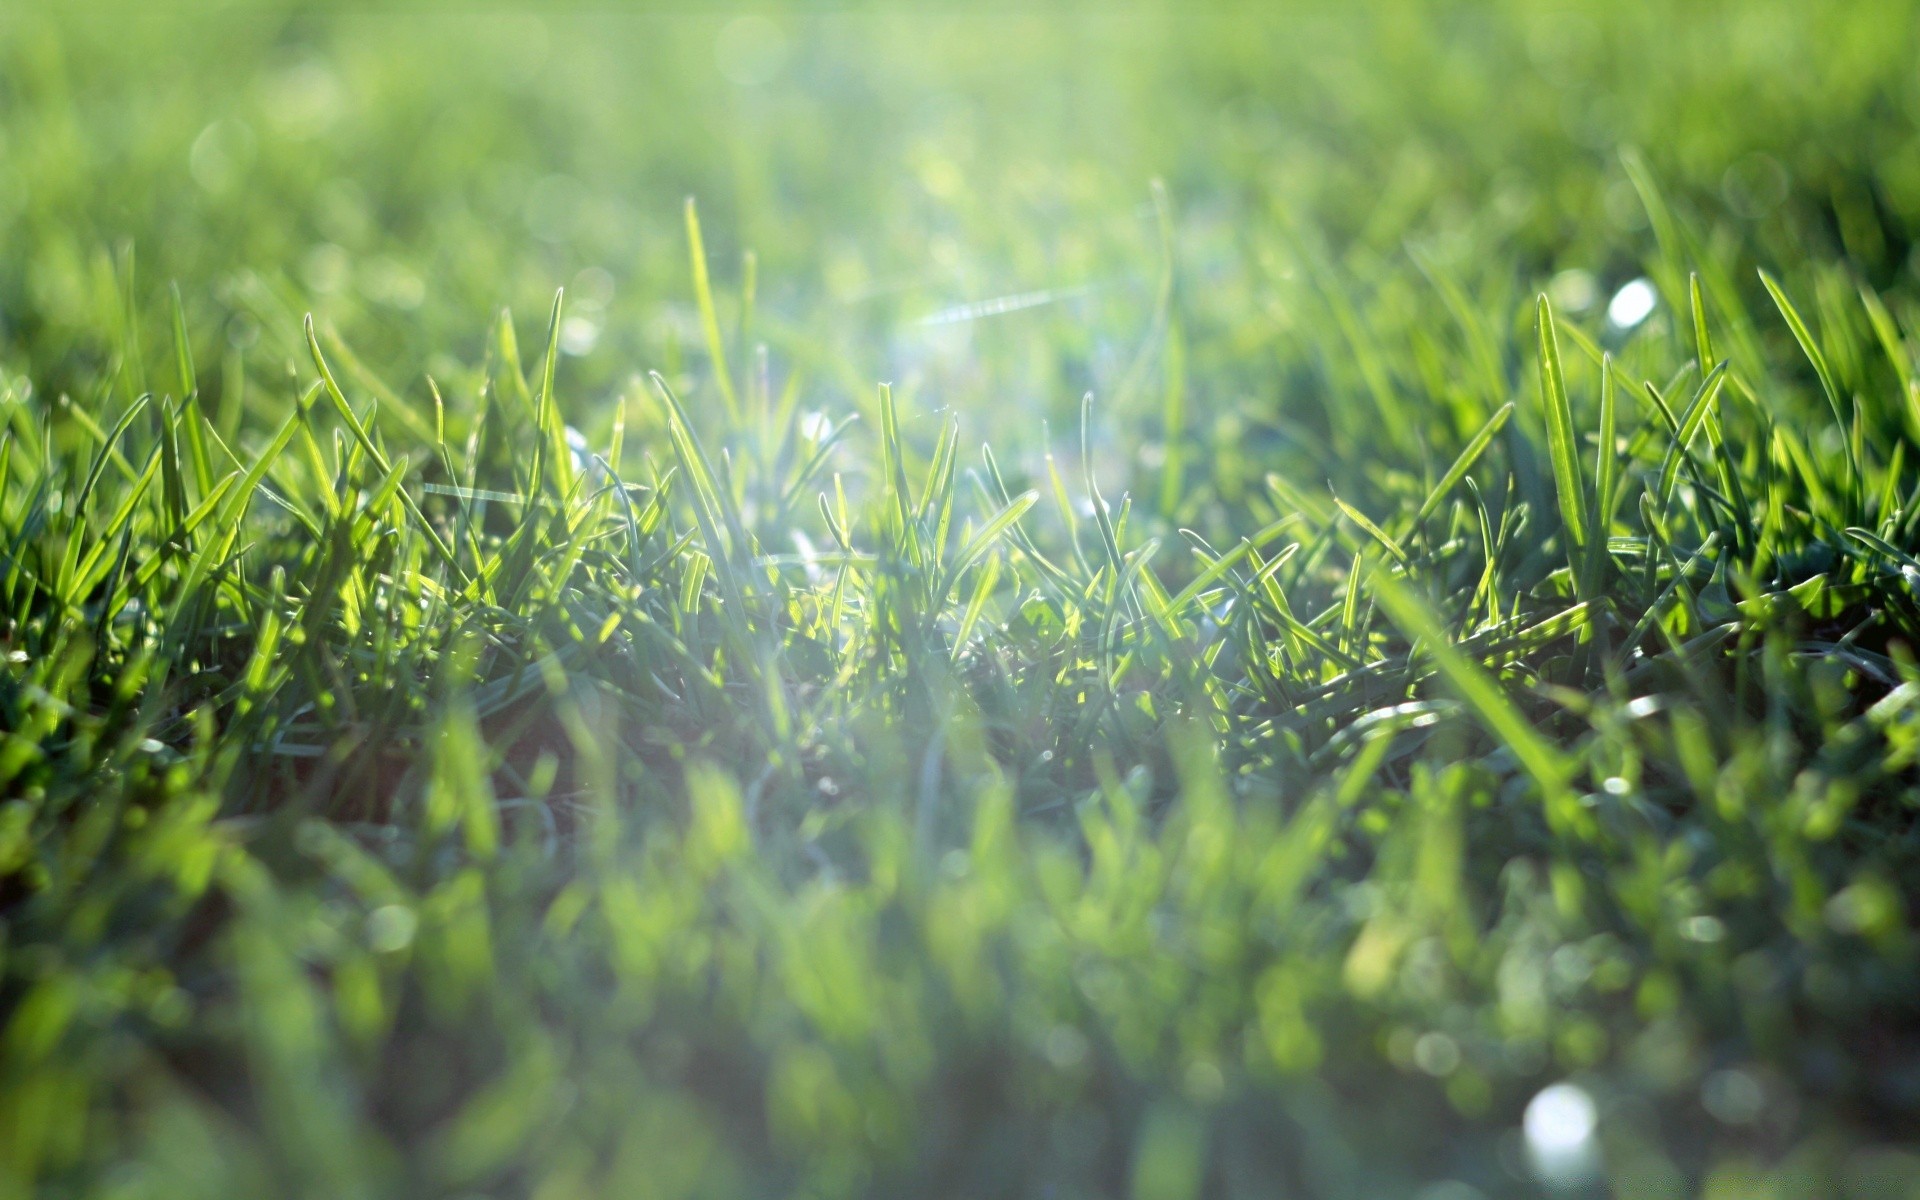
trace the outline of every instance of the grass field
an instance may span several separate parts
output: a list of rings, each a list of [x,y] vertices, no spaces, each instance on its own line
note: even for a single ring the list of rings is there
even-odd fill
[[[0,4],[0,1195],[80,1198],[1193,1197],[1920,1197],[1920,5],[1903,0],[1635,0],[698,7]]]

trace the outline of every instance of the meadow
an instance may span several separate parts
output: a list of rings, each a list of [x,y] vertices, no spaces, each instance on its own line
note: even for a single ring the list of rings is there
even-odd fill
[[[0,1195],[58,1198],[1197,1197],[1920,1197],[1920,5],[1907,0],[1234,3],[305,4],[0,4]]]

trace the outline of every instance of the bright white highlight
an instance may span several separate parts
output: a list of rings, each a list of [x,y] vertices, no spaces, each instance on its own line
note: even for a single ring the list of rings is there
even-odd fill
[[[801,434],[810,441],[817,442],[824,438],[832,431],[833,421],[826,413],[817,411],[804,414],[800,419],[799,425]]]
[[[1646,278],[1636,278],[1621,287],[1610,300],[1607,312],[1609,321],[1619,328],[1630,329],[1644,321],[1656,307],[1658,297],[1653,285]]]
[[[1598,1164],[1594,1136],[1597,1125],[1597,1109],[1591,1096],[1576,1084],[1558,1083],[1541,1090],[1528,1104],[1522,1121],[1528,1156],[1537,1175],[1545,1182],[1557,1186],[1570,1186],[1591,1175]]]
[[[1595,1106],[1585,1091],[1572,1084],[1561,1083],[1549,1086],[1536,1095],[1527,1107],[1524,1118],[1524,1131],[1530,1146],[1544,1152],[1563,1152],[1577,1149],[1591,1138],[1597,1122]]]

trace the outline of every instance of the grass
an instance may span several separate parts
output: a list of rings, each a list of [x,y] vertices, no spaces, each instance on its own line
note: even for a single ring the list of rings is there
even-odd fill
[[[1920,1191],[1919,900],[1920,281],[1916,277],[1920,15],[1910,3],[1526,6],[1378,0],[1338,11],[794,9],[690,13],[245,5],[158,13],[0,11],[0,876],[0,1193],[56,1197],[786,1195],[1134,1196],[1899,1195]]]

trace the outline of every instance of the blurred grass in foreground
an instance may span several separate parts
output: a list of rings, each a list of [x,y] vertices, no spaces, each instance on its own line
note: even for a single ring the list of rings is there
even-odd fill
[[[1916,775],[1920,276],[1920,12],[1911,3],[1474,5],[1384,0],[1347,6],[649,11],[228,6],[0,12],[0,1191],[61,1196],[1067,1195],[1072,1196],[1902,1195],[1920,1190]]]

